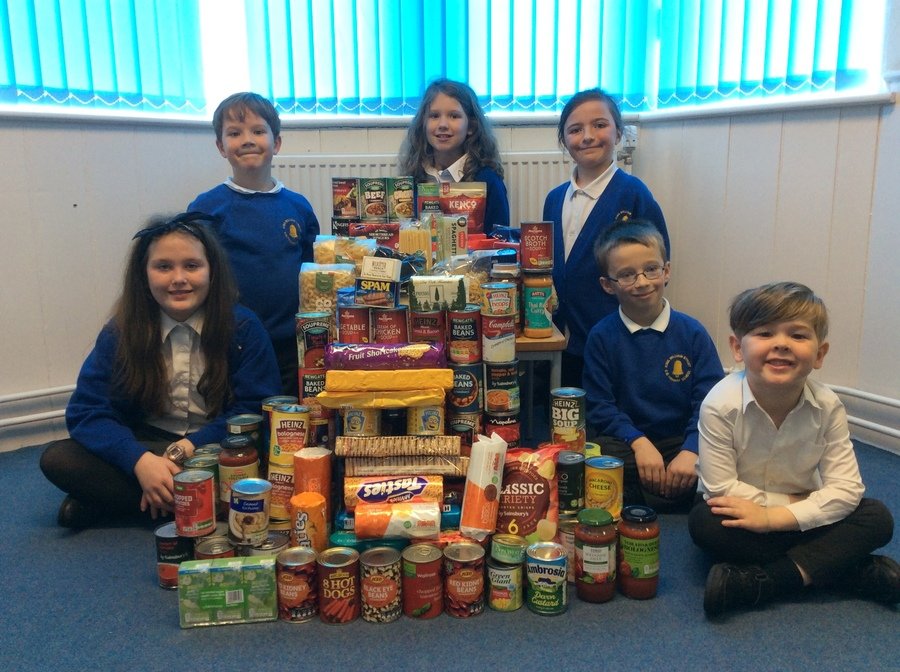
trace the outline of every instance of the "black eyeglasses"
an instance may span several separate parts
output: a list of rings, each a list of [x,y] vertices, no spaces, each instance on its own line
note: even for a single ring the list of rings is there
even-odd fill
[[[648,280],[655,280],[661,278],[664,272],[664,266],[658,265],[650,265],[644,268],[642,272],[636,272],[628,271],[621,273],[616,277],[608,277],[607,279],[618,284],[622,287],[626,288],[635,284],[639,276],[643,275]]]
[[[197,237],[200,235],[200,227],[205,224],[214,223],[219,221],[218,217],[204,213],[195,211],[191,211],[179,215],[167,221],[152,225],[142,229],[135,233],[132,239],[155,238],[176,231],[183,231]]]

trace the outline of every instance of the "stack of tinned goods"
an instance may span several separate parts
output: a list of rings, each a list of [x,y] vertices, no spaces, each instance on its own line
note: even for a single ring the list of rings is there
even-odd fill
[[[400,221],[414,217],[414,180],[409,177],[338,177],[332,179],[333,206],[332,231],[339,236],[361,237],[376,240],[378,245],[396,251],[399,246]]]
[[[553,222],[522,222],[521,227],[520,254],[520,262],[523,275],[523,297],[522,301],[524,322],[524,335],[529,338],[549,338],[553,332],[552,314],[553,310],[553,283],[552,279],[553,261]]]
[[[510,281],[484,283],[481,287],[483,298],[481,312],[484,397],[484,434],[489,436],[496,432],[511,448],[518,447],[520,439],[520,396],[518,362],[516,355],[516,335],[518,296],[517,283]]]

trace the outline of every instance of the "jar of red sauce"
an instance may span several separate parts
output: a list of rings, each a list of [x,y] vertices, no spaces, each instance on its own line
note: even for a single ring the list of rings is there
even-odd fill
[[[606,602],[614,597],[616,586],[616,530],[612,516],[603,508],[582,509],[578,514],[575,530],[575,580],[577,596],[581,600],[591,602]]]
[[[648,599],[656,596],[658,585],[659,561],[659,526],[656,512],[647,506],[632,505],[623,508],[618,528],[619,538],[618,563],[618,586],[621,593],[632,599]]]
[[[219,468],[219,499],[230,506],[231,487],[234,483],[245,478],[259,478],[259,455],[253,439],[249,434],[237,434],[228,436],[219,443],[222,449],[218,456]]]

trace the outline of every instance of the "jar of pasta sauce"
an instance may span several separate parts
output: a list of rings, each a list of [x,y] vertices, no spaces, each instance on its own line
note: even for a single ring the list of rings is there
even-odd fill
[[[231,496],[231,490],[234,483],[245,478],[259,478],[259,455],[252,437],[248,434],[236,434],[227,436],[220,444],[222,449],[218,456],[219,472],[219,498],[224,503],[226,510],[230,508]]]
[[[578,513],[575,531],[575,580],[578,599],[590,602],[606,602],[614,596],[616,588],[616,530],[612,516],[604,509],[592,508],[583,510]]]
[[[655,597],[658,585],[659,565],[659,525],[656,512],[647,506],[633,505],[623,508],[618,528],[619,539],[618,552],[618,589],[624,595],[633,599],[647,599]]]

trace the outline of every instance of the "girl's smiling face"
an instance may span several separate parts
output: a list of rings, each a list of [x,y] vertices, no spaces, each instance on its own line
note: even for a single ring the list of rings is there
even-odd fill
[[[146,270],[150,292],[163,311],[173,319],[182,323],[205,304],[209,292],[210,280],[210,270],[204,246],[198,239],[186,233],[175,231],[162,236],[150,244],[148,249]]]
[[[566,120],[563,129],[563,141],[566,149],[576,164],[577,168],[576,182],[582,186],[591,182],[610,166],[613,161],[616,145],[621,137],[621,131],[617,126],[607,104],[600,100],[588,100],[574,108]]]
[[[443,169],[451,165],[465,153],[464,145],[470,133],[468,118],[460,102],[456,99],[443,93],[438,93],[430,105],[425,121],[425,131],[427,140],[433,151],[435,167]]]

